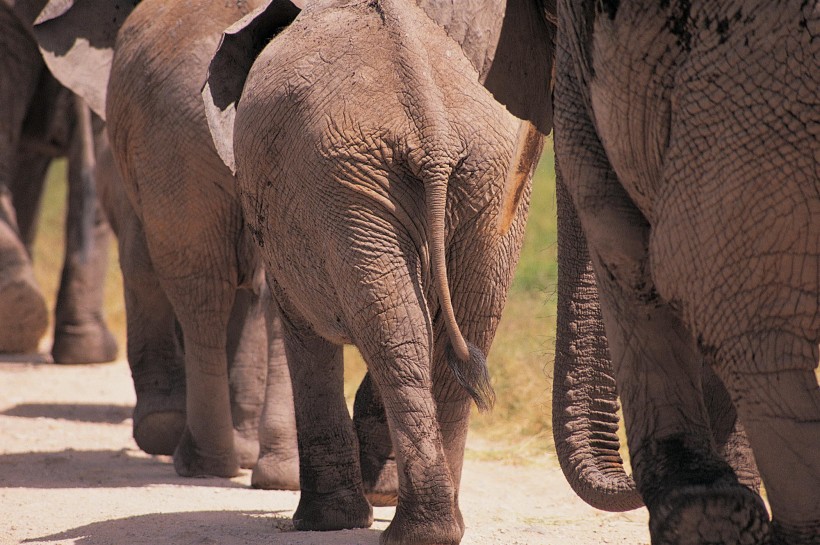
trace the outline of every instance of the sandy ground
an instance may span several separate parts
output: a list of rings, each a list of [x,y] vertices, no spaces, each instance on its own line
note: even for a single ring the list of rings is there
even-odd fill
[[[155,545],[318,545],[322,544],[377,545],[380,534],[393,516],[393,508],[375,508],[376,521],[372,529],[340,532],[295,532],[289,520],[298,502],[298,493],[251,490],[249,472],[234,479],[184,479],[176,476],[168,457],[151,457],[138,450],[131,436],[131,410],[134,398],[127,363],[69,367],[30,361],[0,362],[0,544]],[[544,458],[525,465],[470,460],[468,452],[461,492],[461,506],[467,527],[463,545],[649,544],[646,510],[615,514],[596,511],[576,498],[565,482],[555,459]],[[478,442],[472,441],[468,447],[475,449]]]

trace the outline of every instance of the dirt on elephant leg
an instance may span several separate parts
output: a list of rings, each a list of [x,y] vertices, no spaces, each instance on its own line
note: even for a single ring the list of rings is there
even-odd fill
[[[681,435],[660,440],[650,440],[642,450],[642,455],[653,460],[651,469],[645,468],[639,485],[650,514],[650,531],[653,545],[669,544],[684,545],[706,543],[719,543],[727,545],[758,544],[767,543],[769,538],[769,515],[759,495],[739,483],[733,471],[724,461],[715,458],[706,438]]]
[[[373,522],[373,513],[372,508],[364,498],[356,491],[346,489],[326,494],[312,493],[302,491],[299,504],[293,516],[293,523],[296,530],[305,531],[330,531],[342,529],[369,528]]]
[[[776,520],[772,524],[772,545],[815,544],[820,542],[820,523],[815,522],[807,524],[795,525],[788,525]]]
[[[760,476],[748,438],[739,420],[735,409],[728,392],[723,384],[715,374],[710,365],[705,365],[703,369],[703,381],[704,399],[710,421],[710,425],[718,453],[734,470],[740,482],[754,492],[759,492],[761,481]]]

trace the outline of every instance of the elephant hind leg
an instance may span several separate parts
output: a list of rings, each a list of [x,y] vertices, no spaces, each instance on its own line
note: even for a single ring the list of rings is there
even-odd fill
[[[797,545],[816,544],[820,535],[820,388],[814,373],[820,357],[818,344],[781,331],[764,338],[750,336],[734,345],[734,349],[719,360],[718,371],[732,395],[755,452],[772,510],[775,542]],[[765,371],[757,366],[763,361],[777,361]]]
[[[355,301],[361,307],[347,316],[352,330],[356,332],[355,340],[376,386],[382,394],[398,468],[399,493],[395,517],[382,536],[382,545],[396,545],[402,543],[427,544],[458,544],[464,534],[464,522],[458,506],[458,491],[454,471],[460,471],[460,460],[449,460],[439,420],[440,411],[435,399],[432,367],[433,339],[432,323],[420,291],[408,281],[406,269],[394,267],[387,255],[382,255],[363,276],[355,283],[357,294],[346,294],[346,299]],[[458,408],[469,407],[469,398],[453,377],[449,388],[457,393],[462,402]],[[442,416],[446,420],[456,418],[462,423],[464,414],[447,408]]]
[[[372,509],[365,498],[362,484],[356,435],[345,402],[343,384],[343,356],[342,347],[329,342],[316,334],[310,326],[292,313],[282,312],[284,343],[293,384],[300,465],[300,501],[292,519],[297,530],[336,530],[369,527],[373,521]]]
[[[127,355],[137,399],[133,417],[133,435],[139,447],[149,454],[172,455],[185,427],[185,375],[182,350],[177,333],[176,317],[172,307],[160,285],[148,252],[141,224],[127,201],[123,200],[119,209],[119,231],[118,235],[120,264],[123,272],[123,283],[127,320]]]

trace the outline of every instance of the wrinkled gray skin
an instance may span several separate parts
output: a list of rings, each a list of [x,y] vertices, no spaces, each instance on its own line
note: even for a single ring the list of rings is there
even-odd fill
[[[468,60],[459,45],[412,3],[384,0],[377,2],[314,1],[259,54],[246,76],[235,71],[257,54],[252,47],[245,59],[234,49],[213,61],[205,96],[229,115],[210,114],[218,149],[235,152],[235,166],[245,215],[263,254],[276,299],[282,311],[286,351],[293,381],[300,455],[301,499],[293,520],[298,529],[337,529],[370,525],[373,515],[363,493],[355,431],[345,408],[342,385],[342,344],[355,343],[367,363],[371,378],[383,399],[398,463],[400,488],[396,515],[381,537],[382,543],[451,544],[460,542],[465,527],[457,504],[471,396],[485,408],[491,396],[484,358],[492,341],[521,244],[533,169],[544,140],[535,123],[514,118],[479,82],[488,74],[477,70],[494,41]],[[535,38],[527,36],[515,54],[497,49],[497,70],[527,70],[536,84],[517,79],[519,92],[547,92],[549,52],[531,50]],[[294,17],[286,2],[275,2],[253,23],[277,29]],[[523,31],[547,33],[546,25],[534,9],[522,13]],[[231,29],[219,55],[243,40]],[[229,114],[244,84],[233,124]],[[547,123],[545,111],[535,121]]]
[[[278,327],[258,255],[245,230],[231,174],[213,150],[199,93],[210,55],[223,29],[244,14],[243,8],[211,2],[188,3],[143,2],[134,10],[130,2],[79,2],[68,10],[50,10],[61,2],[50,3],[35,30],[54,74],[67,86],[86,94],[90,104],[105,115],[114,159],[123,183],[108,188],[103,196],[113,218],[118,237],[128,320],[128,356],[137,396],[134,418],[134,436],[141,448],[152,453],[174,453],[175,468],[180,475],[235,476],[241,467],[254,467],[253,484],[262,488],[298,488],[298,467],[290,385]],[[84,55],[110,60],[115,50],[110,72],[83,73],[82,67],[91,64]],[[96,46],[85,51],[76,46],[78,36]],[[270,400],[260,418],[265,397]]]
[[[817,175],[817,117],[820,82],[820,12],[815,4],[798,0],[777,3],[728,1],[559,2],[555,90],[556,152],[564,182],[585,234],[600,293],[600,303],[623,407],[636,484],[648,508],[653,543],[818,543],[820,528],[820,391],[814,373],[820,353],[820,188]],[[726,388],[747,431],[774,515],[770,526],[760,497],[741,485],[714,442],[704,396],[703,368],[704,360]]]
[[[53,360],[58,363],[90,363],[113,361],[117,352],[116,342],[106,326],[101,312],[110,231],[95,197],[94,161],[90,132],[90,118],[86,107],[50,75],[44,64],[31,31],[32,20],[44,1],[0,2],[0,66],[3,76],[0,86],[0,260],[0,352],[34,352],[48,324],[46,304],[33,276],[30,259],[46,171],[52,159],[61,156],[69,157],[68,212],[66,224],[66,253],[55,313]]]
[[[108,185],[101,194],[119,239],[128,321],[128,354],[137,394],[133,432],[141,448],[152,453],[175,453],[176,470],[184,475],[234,475],[238,464],[254,468],[252,486],[264,488],[298,488],[298,470],[292,401],[279,321],[270,298],[255,246],[248,240],[235,192],[235,180],[214,151],[199,92],[205,78],[210,51],[216,48],[222,30],[250,8],[204,2],[190,3],[145,2],[131,15],[131,3],[85,2],[65,12],[60,1],[49,4],[35,29],[47,59],[62,81],[81,92],[102,112],[107,101],[114,155],[125,183]],[[395,503],[397,486],[394,460],[378,439],[386,434],[386,426],[379,417],[358,419],[362,433],[373,439],[362,446],[371,461],[369,496],[376,505]],[[383,413],[378,396],[365,386],[357,396],[357,410],[374,416]],[[82,66],[110,64],[115,44],[117,54],[110,75],[109,99],[102,93],[110,74],[102,70],[83,74]],[[76,35],[97,46],[90,50],[75,46]],[[225,395],[229,384],[231,411],[227,411]],[[110,161],[100,168],[115,168]],[[121,25],[121,39],[114,44]]]

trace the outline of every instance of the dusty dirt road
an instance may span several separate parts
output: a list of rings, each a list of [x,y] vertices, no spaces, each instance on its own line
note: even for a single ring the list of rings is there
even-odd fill
[[[376,508],[376,522],[372,529],[340,532],[294,532],[290,519],[298,501],[298,493],[250,490],[250,473],[230,480],[177,478],[167,457],[150,457],[138,450],[131,436],[131,410],[134,399],[127,363],[69,367],[28,361],[0,362],[0,544],[151,545],[378,545],[379,535],[392,518],[393,508]],[[567,485],[554,458],[541,458],[523,466],[471,460],[468,452],[461,492],[461,506],[467,527],[462,545],[649,544],[646,510],[614,515],[597,511],[577,499]]]

